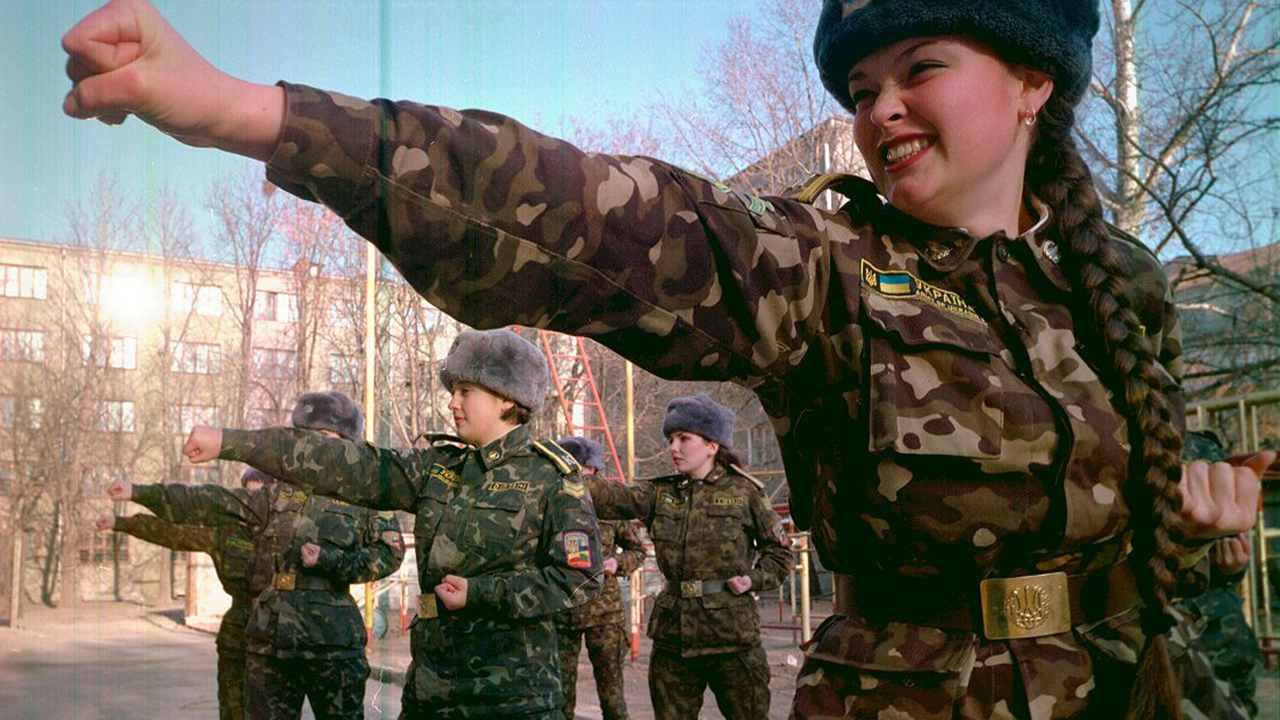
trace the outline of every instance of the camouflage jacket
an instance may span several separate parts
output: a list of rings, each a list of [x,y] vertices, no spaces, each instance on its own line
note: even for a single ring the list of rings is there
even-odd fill
[[[604,575],[601,586],[600,597],[556,616],[557,626],[569,628],[585,628],[625,622],[624,605],[618,577],[625,577],[643,564],[645,556],[643,546],[635,530],[629,522],[612,522],[600,521],[598,525],[600,548],[602,560],[612,557],[618,561],[618,571],[613,575]]]
[[[348,589],[351,583],[372,581],[393,573],[403,560],[404,548],[396,518],[389,514],[379,514],[324,497],[310,495],[286,484],[276,483],[257,492],[218,486],[135,485],[133,499],[166,520],[177,523],[221,526],[234,522],[253,536],[254,548],[248,560],[253,577],[265,579],[265,589],[256,598],[245,631],[248,652],[284,658],[332,659],[362,656],[366,638],[362,617]],[[316,567],[302,567],[300,548],[309,541],[322,547]]]
[[[752,593],[736,595],[722,587],[703,588],[701,581],[724,581],[741,574],[751,578],[753,592],[777,589],[787,574],[790,563],[789,543],[778,517],[753,481],[718,465],[701,481],[682,475],[665,476],[628,485],[594,479],[587,483],[600,517],[607,519],[639,519],[647,525],[667,588],[657,597],[647,632],[656,643],[690,656],[740,650],[759,642],[759,615]],[[699,584],[695,596],[683,589],[687,580]]]
[[[975,600],[982,577],[1105,567],[1123,555],[1130,510],[1123,498],[1129,463],[1128,427],[1099,378],[1090,334],[1077,332],[1070,306],[1074,291],[1057,262],[1065,251],[1042,220],[1020,236],[980,236],[917,222],[881,202],[869,184],[848,190],[851,201],[835,213],[783,197],[757,198],[651,158],[586,153],[495,113],[350,97],[286,83],[287,123],[266,171],[274,184],[300,197],[324,203],[382,252],[426,300],[474,328],[531,325],[593,338],[654,373],[669,379],[732,381],[754,390],[773,423],[785,461],[793,520],[810,529],[825,567],[866,577],[930,578]],[[1122,237],[1115,247],[1134,273],[1129,288],[1177,421],[1182,420],[1180,335],[1168,284],[1155,257],[1134,240]],[[1024,670],[1026,696],[1054,698],[1054,717],[1086,707],[1096,644],[1080,630],[1059,637],[1060,652],[1043,643],[1004,643]],[[973,667],[964,651],[931,661],[959,677]],[[886,649],[903,637],[885,630],[867,642]]]
[[[218,652],[241,655],[245,652],[245,630],[252,607],[252,600],[270,584],[271,574],[255,573],[254,562],[255,536],[243,525],[232,522],[220,523],[212,527],[171,523],[154,516],[140,515],[116,517],[113,529],[172,550],[190,552],[202,552],[210,555],[217,575],[225,592],[232,598],[232,604],[223,617],[216,640]]]
[[[440,617],[416,619],[411,632],[412,667],[405,681],[416,690],[419,702],[456,709],[465,716],[512,714],[555,708],[562,702],[553,616],[591,599],[598,592],[601,560],[594,513],[572,457],[553,443],[530,441],[527,428],[521,425],[483,448],[463,447],[446,441],[403,453],[291,429],[249,431],[223,430],[222,458],[244,461],[271,475],[316,492],[367,507],[413,512],[419,581],[423,602],[430,602]],[[467,604],[460,613],[447,612],[434,599],[433,589],[447,573],[468,579]]]

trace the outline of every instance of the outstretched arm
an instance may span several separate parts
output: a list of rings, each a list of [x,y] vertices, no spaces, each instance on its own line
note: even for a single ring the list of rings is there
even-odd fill
[[[151,515],[138,514],[131,516],[119,516],[114,519],[113,530],[131,535],[140,539],[172,550],[192,552],[211,552],[214,544],[214,530],[209,527],[171,523]]]

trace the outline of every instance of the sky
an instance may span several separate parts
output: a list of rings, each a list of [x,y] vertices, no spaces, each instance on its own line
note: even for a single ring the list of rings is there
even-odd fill
[[[284,79],[364,97],[383,96],[462,108],[482,108],[510,115],[538,129],[553,132],[569,117],[590,123],[633,110],[654,94],[687,92],[698,85],[696,70],[703,56],[726,38],[730,18],[759,9],[757,0],[151,0],[196,50],[225,72],[250,81],[268,83]],[[144,201],[168,183],[197,218],[197,231],[213,231],[203,200],[214,180],[258,163],[214,151],[183,146],[132,118],[119,128],[70,119],[61,113],[61,100],[70,87],[59,42],[64,33],[101,3],[89,0],[0,0],[0,95],[9,109],[0,119],[0,237],[45,241],[66,241],[69,209],[86,202],[103,176],[117,183],[123,196]]]

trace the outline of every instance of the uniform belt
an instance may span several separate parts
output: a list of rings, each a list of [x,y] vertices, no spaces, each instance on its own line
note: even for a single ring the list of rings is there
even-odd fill
[[[340,590],[345,590],[347,586],[325,577],[294,572],[277,572],[274,578],[273,585],[277,590],[329,590],[333,591]]]
[[[442,613],[447,609],[440,604],[436,595],[431,593],[419,595],[418,602],[418,613],[419,617],[425,620],[433,620],[439,618]]]
[[[695,598],[729,591],[727,580],[684,580],[673,586],[668,583],[667,592],[676,592],[681,598]]]
[[[1039,637],[1064,632],[1073,626],[1101,620],[1142,604],[1136,579],[1128,561],[1124,560],[1105,568],[1074,574],[1059,572],[971,581],[963,589],[953,580],[907,578],[879,575],[865,577],[837,574],[837,612],[880,622],[898,622],[947,629],[978,632],[988,639]]]

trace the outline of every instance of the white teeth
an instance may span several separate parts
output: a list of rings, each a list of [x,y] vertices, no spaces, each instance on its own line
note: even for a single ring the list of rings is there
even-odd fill
[[[886,160],[890,162],[896,162],[926,148],[930,145],[930,141],[918,138],[888,148],[885,154]]]

